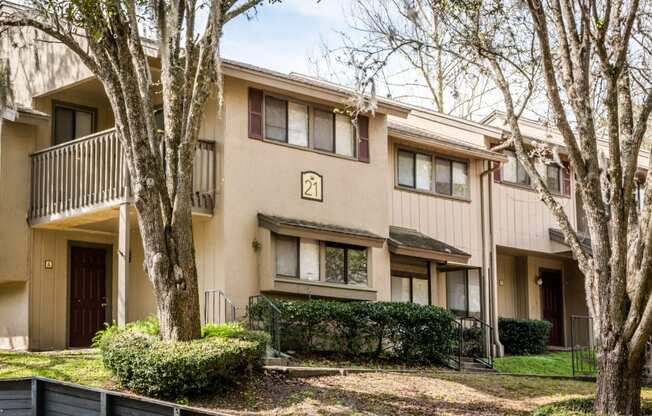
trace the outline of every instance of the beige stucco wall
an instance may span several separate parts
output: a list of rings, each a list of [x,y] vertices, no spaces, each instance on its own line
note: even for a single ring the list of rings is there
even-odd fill
[[[388,200],[388,173],[386,167],[388,162],[385,118],[380,114],[370,120],[370,164],[262,141],[249,139],[247,129],[247,84],[242,81],[226,78],[225,105],[226,128],[223,159],[224,182],[222,190],[224,221],[223,227],[225,292],[239,305],[245,305],[249,296],[259,291],[257,256],[251,243],[256,239],[258,226],[257,213],[263,213],[364,229],[385,237],[389,229],[389,214],[384,201]],[[386,248],[372,248],[370,257],[373,285],[378,292],[378,299],[390,299],[389,256]],[[303,200],[300,195],[300,174],[311,169],[323,176],[324,202]]]
[[[29,154],[34,148],[36,127],[30,125],[5,121],[0,138],[0,219],[0,237],[0,268],[0,283],[15,281],[26,281],[28,277],[29,260],[28,256],[30,231],[26,221],[29,202],[29,185],[30,171]]]
[[[0,58],[5,58],[9,60],[15,100],[18,105],[31,107],[33,97],[89,77],[90,73],[74,54],[63,45],[29,27],[25,29],[12,31],[11,36],[0,36]]]
[[[29,346],[28,332],[29,328],[28,324],[29,286],[27,282],[16,282],[0,285],[0,349],[26,350]]]

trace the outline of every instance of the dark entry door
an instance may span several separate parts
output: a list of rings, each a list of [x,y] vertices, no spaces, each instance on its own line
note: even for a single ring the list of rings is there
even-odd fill
[[[70,263],[70,308],[69,347],[87,347],[91,345],[91,341],[96,332],[104,327],[105,319],[105,309],[107,304],[106,287],[106,250],[101,248],[81,247],[72,246],[71,250]]]
[[[563,346],[563,306],[562,285],[561,272],[557,271],[541,271],[542,284],[541,288],[542,308],[542,318],[552,323],[552,326],[549,339],[549,345],[558,346]]]

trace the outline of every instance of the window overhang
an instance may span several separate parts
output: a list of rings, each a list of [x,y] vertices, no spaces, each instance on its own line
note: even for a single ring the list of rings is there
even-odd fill
[[[270,230],[275,233],[284,235],[328,241],[332,242],[356,245],[366,247],[382,248],[385,242],[385,238],[369,231],[341,226],[310,221],[269,215],[259,213],[258,218],[259,226]]]
[[[391,226],[388,244],[390,252],[395,254],[444,262],[450,262],[466,264],[470,260],[471,255],[446,243],[432,238],[415,230],[401,227]]]

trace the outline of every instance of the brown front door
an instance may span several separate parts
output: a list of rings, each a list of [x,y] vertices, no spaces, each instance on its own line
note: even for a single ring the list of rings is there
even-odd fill
[[[96,332],[104,327],[105,319],[105,309],[107,304],[106,285],[106,250],[102,248],[83,247],[71,246],[70,265],[70,308],[69,347],[87,347],[91,345],[91,341]]]
[[[542,284],[541,288],[542,310],[542,319],[549,321],[552,325],[548,345],[559,346],[563,346],[563,306],[562,285],[561,272],[557,271],[541,271]]]

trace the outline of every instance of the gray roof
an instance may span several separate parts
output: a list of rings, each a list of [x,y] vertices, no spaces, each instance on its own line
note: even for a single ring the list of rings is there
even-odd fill
[[[549,236],[550,240],[557,242],[564,245],[569,246],[566,242],[565,237],[563,233],[560,229],[549,228]],[[588,253],[592,255],[592,249],[591,240],[589,236],[581,233],[577,233],[578,238],[580,242],[580,244]]]
[[[444,137],[431,131],[413,126],[404,123],[393,121],[388,121],[388,129],[390,133],[395,132],[423,138],[437,144],[451,146],[460,149],[461,151],[472,152],[475,154],[494,160],[495,159],[505,159],[505,156],[501,153],[495,152],[481,146],[467,142]]]
[[[433,251],[453,255],[470,257],[471,255],[461,250],[446,243],[430,237],[415,230],[407,228],[394,226],[390,226],[390,244],[394,244],[407,247]]]
[[[277,226],[288,226],[318,231],[324,231],[371,239],[378,239],[383,240],[385,238],[374,233],[365,230],[353,228],[330,224],[326,224],[317,222],[270,215],[259,213],[258,216],[259,223],[267,222]]]

